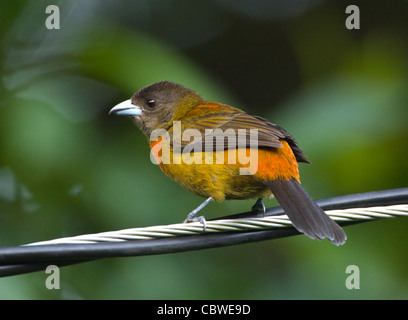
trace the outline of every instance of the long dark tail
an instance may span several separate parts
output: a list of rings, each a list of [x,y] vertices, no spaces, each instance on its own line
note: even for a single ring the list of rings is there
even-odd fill
[[[321,239],[328,238],[333,244],[338,245],[344,244],[347,238],[342,228],[325,213],[315,202],[303,188],[295,178],[290,180],[278,180],[266,181],[265,184],[269,187],[295,227],[299,231],[314,239]]]

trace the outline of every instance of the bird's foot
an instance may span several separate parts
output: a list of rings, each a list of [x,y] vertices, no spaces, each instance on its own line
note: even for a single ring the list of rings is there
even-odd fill
[[[261,211],[263,214],[264,217],[266,210],[265,206],[262,201],[262,198],[258,198],[258,199],[254,205],[252,206],[251,210],[254,212]]]
[[[212,200],[212,197],[209,197],[195,209],[189,213],[184,221],[184,223],[195,222],[200,222],[203,226],[203,231],[207,230],[206,229],[206,220],[204,216],[202,216],[196,217],[197,213],[204,207]]]
[[[200,216],[198,217],[194,217],[190,219],[188,217],[183,221],[184,223],[199,222],[203,225],[203,231],[206,231],[206,220],[204,216]]]

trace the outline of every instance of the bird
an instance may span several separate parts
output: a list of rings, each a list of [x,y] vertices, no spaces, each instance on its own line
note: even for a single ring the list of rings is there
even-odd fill
[[[205,226],[205,216],[197,217],[198,212],[211,201],[257,199],[251,211],[266,211],[262,199],[275,197],[298,232],[302,233],[313,239],[327,239],[337,246],[345,243],[347,237],[342,228],[321,209],[301,185],[298,162],[310,163],[292,135],[276,124],[268,120],[223,103],[203,99],[197,92],[180,84],[169,81],[159,81],[145,87],[134,93],[132,97],[114,106],[108,113],[130,117],[147,138],[150,146],[152,161],[156,162],[164,173],[184,188],[207,199],[188,214],[184,222],[200,221]]]

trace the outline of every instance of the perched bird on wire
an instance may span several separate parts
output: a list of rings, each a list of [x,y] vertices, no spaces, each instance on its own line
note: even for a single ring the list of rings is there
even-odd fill
[[[297,230],[312,238],[322,239],[327,238],[335,245],[343,244],[347,238],[342,228],[327,215],[314,201],[300,184],[298,162],[309,162],[293,137],[279,126],[261,117],[249,114],[241,110],[219,102],[206,101],[194,91],[179,84],[167,81],[160,81],[139,90],[129,99],[112,108],[109,113],[130,116],[149,140],[152,156],[165,174],[174,180],[186,189],[207,199],[198,207],[189,213],[185,222],[199,221],[205,225],[204,217],[197,217],[197,213],[212,200],[249,199],[257,199],[252,211],[266,211],[261,198],[275,196]]]

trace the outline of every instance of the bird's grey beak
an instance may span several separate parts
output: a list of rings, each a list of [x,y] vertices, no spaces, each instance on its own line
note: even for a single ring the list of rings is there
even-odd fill
[[[129,99],[120,103],[114,107],[109,111],[109,114],[115,113],[118,115],[135,116],[139,116],[143,113],[140,107],[136,105],[132,104],[132,103],[131,99]]]

